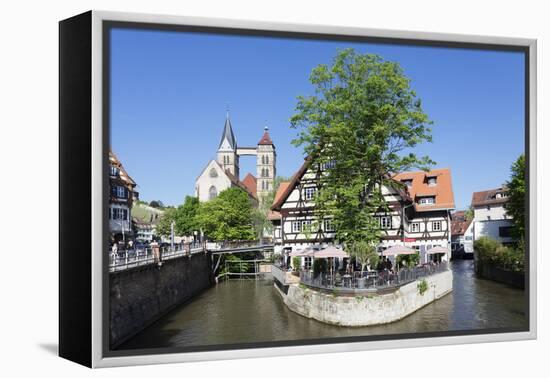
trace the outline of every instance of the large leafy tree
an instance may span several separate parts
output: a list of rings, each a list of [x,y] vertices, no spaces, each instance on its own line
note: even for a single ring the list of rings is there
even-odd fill
[[[156,229],[157,234],[167,236],[169,236],[171,232],[171,225],[174,221],[174,231],[176,236],[188,236],[192,235],[194,231],[198,231],[199,227],[197,223],[197,213],[200,205],[198,198],[190,196],[186,196],[184,203],[176,208],[167,208],[162,216]]]
[[[518,157],[518,159],[512,164],[510,180],[506,182],[509,194],[509,199],[506,211],[508,215],[512,217],[514,225],[514,235],[521,239],[524,239],[525,233],[525,196],[526,192],[525,171],[525,158],[523,154]]]
[[[369,243],[378,242],[380,235],[379,223],[376,214],[388,210],[382,194],[382,186],[400,186],[390,178],[396,173],[414,168],[427,169],[434,162],[428,157],[419,157],[411,150],[419,144],[431,140],[430,120],[421,107],[421,102],[411,88],[409,80],[398,63],[387,61],[376,55],[356,53],[352,48],[338,52],[331,65],[320,65],[313,69],[310,78],[315,90],[315,95],[299,97],[295,114],[291,119],[291,126],[299,131],[293,143],[297,146],[302,146],[312,165],[327,168],[320,178],[320,186],[315,199],[317,217],[333,216],[337,239],[347,244],[360,240]]]
[[[253,207],[247,193],[239,188],[230,188],[223,191],[214,199],[201,204],[197,213],[197,224],[209,239],[217,241],[232,240],[253,240],[255,236],[252,215]]]

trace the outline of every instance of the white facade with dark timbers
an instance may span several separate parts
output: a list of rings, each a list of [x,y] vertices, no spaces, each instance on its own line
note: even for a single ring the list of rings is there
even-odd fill
[[[380,251],[395,245],[405,245],[420,251],[421,263],[435,258],[429,252],[432,247],[440,246],[449,249],[449,255],[436,257],[446,261],[450,258],[451,226],[450,212],[455,208],[450,169],[435,169],[428,172],[423,171],[400,173],[392,178],[404,184],[404,190],[384,187],[382,191],[390,210],[376,214],[379,220],[382,236],[378,247]],[[277,191],[272,209],[274,214],[269,218],[273,221],[276,251],[286,253],[297,251],[316,245],[321,247],[336,243],[334,226],[330,218],[316,220],[314,199],[323,170],[319,165],[306,160],[298,172],[292,177],[291,181],[282,183]]]

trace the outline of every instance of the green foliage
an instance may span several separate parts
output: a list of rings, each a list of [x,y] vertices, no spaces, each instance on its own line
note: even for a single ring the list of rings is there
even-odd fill
[[[318,219],[322,219],[328,214],[332,215],[338,241],[350,244],[355,241],[378,242],[380,235],[379,221],[374,214],[388,208],[381,191],[382,186],[402,186],[391,179],[393,174],[413,168],[427,169],[434,162],[427,157],[418,157],[410,150],[420,143],[431,140],[430,121],[422,109],[420,101],[410,86],[410,81],[397,63],[383,60],[380,56],[357,54],[352,48],[338,52],[331,66],[320,65],[313,69],[310,80],[315,89],[315,96],[299,96],[296,112],[291,119],[291,126],[300,130],[293,143],[297,146],[303,146],[305,153],[311,157],[310,165],[322,167],[330,163],[321,178],[321,187],[315,198]]]
[[[180,236],[188,236],[192,235],[194,231],[198,231],[199,227],[196,216],[200,205],[198,198],[189,196],[186,196],[184,203],[176,208],[167,208],[160,219],[156,229],[157,234],[167,236],[169,236],[171,231],[171,223],[175,222],[174,229],[175,235]]]
[[[372,267],[376,267],[379,260],[379,256],[374,245],[363,241],[359,241],[351,244],[349,248],[349,252],[351,257],[355,257],[356,261],[361,265],[361,276],[365,268],[369,265]]]
[[[418,252],[414,254],[404,255],[398,255],[396,259],[396,262],[398,266],[403,266],[411,268],[417,266],[420,260],[420,256]]]
[[[315,259],[313,263],[313,273],[314,277],[316,277],[321,273],[326,273],[328,268],[327,260],[323,258],[319,259]]]
[[[301,258],[297,256],[296,256],[292,258],[292,265],[295,271],[300,269],[301,262]]]
[[[268,215],[270,211],[274,201],[276,192],[279,187],[281,182],[289,180],[286,177],[278,176],[274,179],[273,190],[263,195],[259,200],[259,204],[258,208],[254,209],[252,217],[253,217],[254,230],[259,239],[265,234],[272,234],[273,230],[273,223],[268,219]]]
[[[495,240],[488,237],[483,237],[474,242],[474,248],[478,254],[481,264],[495,265],[505,270],[520,272],[524,271],[525,245],[522,241],[516,247],[504,246]]]
[[[525,163],[525,158],[523,154],[518,157],[518,158],[513,164],[511,168],[511,175],[510,180],[506,182],[507,190],[508,188],[509,199],[506,210],[507,214],[512,217],[514,227],[513,231],[515,236],[523,240],[525,236],[525,197],[526,191],[525,174],[526,170]]]
[[[164,236],[171,236],[171,223],[175,221],[176,215],[177,210],[175,208],[171,208],[165,210],[163,214],[160,218],[158,223],[156,227],[156,234]]]
[[[219,241],[244,240],[253,240],[255,236],[252,220],[252,215],[253,207],[249,199],[248,194],[239,188],[234,187],[224,190],[215,198],[200,205],[196,217],[197,224],[203,231],[210,240]]]
[[[474,212],[473,207],[470,206],[465,212],[465,220],[468,221],[473,220],[474,216]]]
[[[424,295],[424,294],[428,289],[428,284],[426,280],[424,279],[422,279],[419,283],[418,281],[417,288],[418,290],[420,295]]]

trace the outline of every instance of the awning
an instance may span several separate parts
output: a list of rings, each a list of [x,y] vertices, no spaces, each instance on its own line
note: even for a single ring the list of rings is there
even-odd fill
[[[339,248],[333,246],[329,246],[321,250],[317,251],[314,252],[314,258],[349,258],[349,256],[346,252]]]
[[[313,256],[314,250],[310,247],[309,247],[299,251],[293,251],[288,255],[291,257],[292,257]]]
[[[417,252],[416,250],[402,245],[395,245],[383,251],[382,254],[384,256],[390,256],[405,255],[416,254]]]
[[[430,249],[428,249],[426,253],[429,254],[446,254],[450,251],[447,248],[439,246],[437,246]]]

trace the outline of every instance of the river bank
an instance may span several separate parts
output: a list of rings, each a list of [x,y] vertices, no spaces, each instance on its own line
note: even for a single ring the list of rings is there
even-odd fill
[[[364,327],[343,327],[327,324],[300,316],[286,307],[271,281],[228,281],[205,291],[187,303],[177,308],[122,345],[118,349],[169,347],[185,347],[277,341],[286,341],[341,337],[385,335],[447,331],[482,330],[507,330],[527,327],[525,292],[495,282],[481,279],[475,276],[472,260],[458,260],[451,263],[453,275],[453,292],[425,306],[401,320],[388,324]]]

